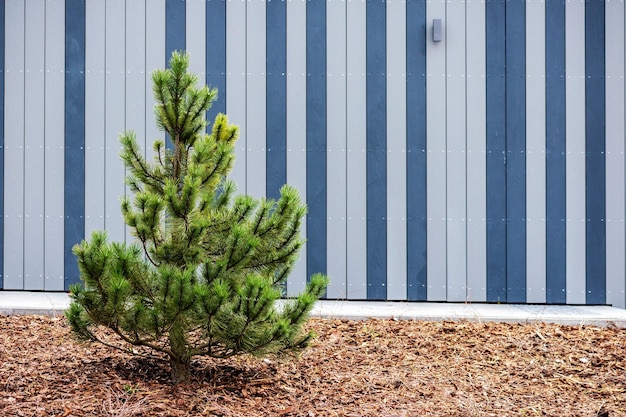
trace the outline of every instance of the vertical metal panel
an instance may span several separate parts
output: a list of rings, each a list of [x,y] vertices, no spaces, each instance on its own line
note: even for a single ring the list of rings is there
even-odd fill
[[[4,258],[6,262],[4,268],[4,289],[23,289],[24,245],[24,143],[25,105],[24,92],[25,70],[24,66],[25,50],[25,1],[18,1],[6,2],[6,52],[5,94],[8,99],[5,108],[5,165],[4,178],[5,182],[4,195],[5,213]]]
[[[506,127],[506,166],[507,248],[507,302],[525,302],[526,298],[526,167],[526,111],[525,36],[525,2],[509,2],[506,6]]]
[[[427,251],[428,255],[427,266],[427,278],[428,282],[427,297],[429,301],[441,301],[446,299],[446,279],[447,275],[446,266],[447,262],[446,255],[447,245],[445,236],[447,235],[446,206],[446,59],[445,50],[447,39],[442,42],[432,42],[431,33],[433,19],[445,17],[446,5],[444,0],[437,0],[427,3],[427,56],[426,60],[427,68],[427,174],[427,212],[428,220]],[[444,34],[447,27],[447,22],[443,21],[443,28]]]
[[[85,235],[90,236],[93,231],[104,229],[105,203],[105,65],[105,0],[86,2],[86,39],[85,62],[86,69],[85,84],[85,95],[90,98],[85,103],[85,130],[90,133],[85,136],[85,181],[88,186],[85,189]]]
[[[526,223],[527,232],[526,251],[527,255],[526,264],[527,277],[526,294],[526,301],[534,303],[544,303],[546,299],[546,159],[545,151],[546,147],[546,114],[545,105],[546,101],[545,54],[545,12],[546,4],[536,0],[526,2],[526,80],[525,128],[526,132],[526,212],[527,216]]]
[[[287,115],[287,182],[298,189],[303,200],[306,195],[306,61],[306,0],[292,0],[287,3],[287,37],[286,41],[287,55],[287,106],[288,110]],[[306,245],[300,250],[300,258],[288,279],[287,296],[294,296],[301,292],[305,287],[307,279],[306,274],[307,256]],[[306,221],[303,221],[301,231],[302,236],[306,236]],[[229,83],[229,95],[232,88]]]
[[[447,207],[446,214],[447,223],[446,234],[446,251],[447,255],[446,280],[446,301],[465,301],[467,294],[467,256],[466,203],[467,199],[466,180],[466,79],[465,75],[466,61],[466,27],[465,3],[459,2],[450,2],[447,6],[446,14],[447,18],[445,33],[446,51],[446,72],[447,76],[446,89],[446,200]]]
[[[45,43],[45,0],[34,0],[25,2],[25,83],[24,87],[25,101],[24,110],[25,116],[24,139],[24,258],[29,261],[24,263],[24,289],[29,290],[40,289],[44,288],[44,243],[42,238],[44,234],[44,150],[45,138],[44,117],[45,111],[43,91],[44,91]]]
[[[286,155],[286,120],[287,116],[286,79],[286,64],[287,6],[285,0],[269,0],[267,4],[266,31],[266,72],[267,76],[266,112],[267,117],[266,126],[266,141],[267,145],[266,164],[266,195],[270,198],[279,199],[279,190],[286,182],[287,178]]]
[[[105,15],[106,36],[105,51],[105,188],[105,227],[110,241],[125,241],[125,226],[120,208],[120,199],[125,193],[125,168],[119,155],[121,150],[119,139],[119,134],[125,130],[125,111],[126,107],[125,98],[126,85],[125,72],[125,27],[119,23],[125,21],[125,0],[107,0]]]
[[[367,118],[366,122],[367,152],[366,178],[367,184],[367,298],[381,300],[386,298],[387,264],[386,252],[387,220],[387,206],[386,157],[387,142],[386,99],[386,3],[382,0],[368,0],[366,15],[366,98]]]
[[[327,236],[326,230],[327,208],[327,192],[326,188],[327,172],[326,151],[327,147],[326,126],[326,0],[311,0],[307,2],[306,19],[306,70],[307,74],[306,95],[306,147],[307,151],[306,170],[306,200],[309,212],[307,219],[307,276],[320,272],[326,272],[327,266],[326,252]]]
[[[347,6],[346,66],[347,70],[346,103],[347,107],[346,116],[347,146],[347,172],[346,177],[347,193],[347,294],[349,299],[363,299],[367,297],[367,268],[366,259],[367,255],[366,206],[366,183],[364,174],[366,170],[366,24],[366,0],[349,0]]]
[[[328,218],[326,251],[327,255],[327,272],[331,281],[326,293],[327,298],[346,298],[346,259],[347,255],[346,222],[346,106],[347,99],[346,94],[346,0],[328,2],[326,11],[327,25],[327,37],[326,41],[327,57],[327,96],[326,100],[327,114],[327,211]]]
[[[85,232],[85,93],[85,2],[80,0],[66,0],[65,53],[65,152],[64,174],[65,182],[64,207],[65,220],[64,227],[64,258],[65,290],[69,289],[69,285],[79,282],[79,273],[76,258],[71,251],[73,246],[84,238]]]
[[[426,44],[427,40],[426,31],[426,0],[408,0],[406,4],[406,36],[407,86],[406,97],[407,163],[407,233],[407,299],[412,300],[426,300],[427,287],[426,266],[426,236],[427,231],[426,220]]]
[[[605,13],[604,2],[586,2],[585,7],[585,101],[586,139],[585,143],[586,157],[586,260],[587,264],[586,287],[586,303],[591,304],[603,304],[606,300],[606,232],[605,225],[606,203],[606,181],[605,154],[606,126],[605,103]]]
[[[566,113],[565,46],[565,2],[561,0],[550,0],[545,5],[545,20],[546,102],[546,235],[546,303],[566,303],[566,297],[566,170]],[[529,247],[534,239],[529,236]],[[533,42],[528,46],[533,49]],[[533,118],[529,116],[530,124]]]
[[[606,69],[606,217],[606,238],[607,242],[606,255],[606,302],[616,307],[625,308],[626,270],[624,259],[626,254],[624,217],[625,207],[624,181],[625,177],[624,162],[624,113],[625,109],[624,102],[624,47],[624,2],[616,0],[607,0],[606,5]]]
[[[386,46],[387,54],[386,60],[387,68],[387,169],[386,173],[387,179],[387,267],[387,300],[407,300],[407,264],[406,260],[407,252],[407,212],[407,175],[406,140],[407,134],[406,123],[407,119],[406,80],[406,7],[404,0],[390,0],[387,4],[386,26],[387,32]]]
[[[218,89],[218,98],[206,116],[209,123],[208,129],[211,130],[211,125],[217,114],[226,112],[226,98],[227,94],[226,89],[226,0],[207,0],[205,8],[206,14],[205,22],[206,28],[206,83],[210,86]]]
[[[186,18],[185,22],[186,40],[185,39],[186,50],[190,55],[190,63],[189,70],[197,75],[199,79],[198,85],[205,86],[205,82],[206,44],[206,37],[202,35],[206,33],[206,23],[205,19],[206,15],[206,0],[185,0],[185,8]]]
[[[466,109],[467,117],[467,222],[467,300],[477,302],[486,301],[486,262],[487,258],[486,205],[486,83],[485,75],[486,69],[485,8],[485,2],[468,2],[466,6],[466,61],[467,105]]]
[[[487,301],[494,302],[506,301],[506,275],[507,269],[506,254],[507,235],[506,212],[506,101],[505,56],[505,2],[492,1],[486,3],[486,70],[487,74],[486,91],[486,137],[487,155],[486,159],[487,181]]]
[[[246,114],[246,31],[241,29],[246,28],[246,0],[227,0],[226,15],[226,37],[227,41],[226,58],[226,69],[227,73],[226,82],[228,86],[226,101],[226,109],[230,122],[239,126],[239,139],[236,145],[235,162],[230,178],[236,182],[240,193],[246,193],[246,168],[247,164],[246,153],[246,139],[247,135]]]
[[[166,41],[165,45],[166,53],[166,59],[165,66],[169,63],[171,56],[174,51],[182,51],[186,49],[186,0],[166,0]]]
[[[585,304],[585,281],[586,274],[585,249],[586,234],[585,199],[585,27],[584,0],[566,2],[566,44],[565,48],[566,64],[566,133],[567,137],[566,178],[566,207],[567,219],[566,242],[566,273],[567,303],[576,304]]]
[[[5,2],[0,2],[0,72],[3,76],[0,76],[0,172],[3,172],[0,176],[0,290],[4,288],[4,267],[5,263],[4,254],[4,217],[5,212],[4,205],[4,191],[5,185],[4,181],[5,133],[5,56],[5,43],[6,35],[5,12]]]
[[[145,17],[146,64],[145,95],[146,114],[145,128],[146,136],[144,145],[148,156],[153,154],[151,152],[153,142],[157,139],[164,140],[164,133],[157,128],[154,107],[155,103],[152,91],[152,72],[156,69],[163,68],[165,59],[165,0],[146,0]],[[147,159],[152,162],[151,156]]]
[[[266,66],[266,17],[264,0],[248,0],[246,18],[247,23],[246,30],[247,41],[246,50],[247,54],[246,59],[247,74],[246,85],[246,119],[247,131],[246,144],[247,150],[246,193],[258,198],[265,195],[266,187],[265,180],[266,154],[266,78],[265,74]]]
[[[60,291],[64,290],[63,267],[63,207],[64,181],[63,176],[58,173],[63,172],[64,160],[63,146],[64,142],[64,104],[65,18],[65,4],[63,0],[54,0],[46,2],[45,75],[45,159],[44,164],[45,176],[45,197],[44,264],[45,280],[43,289],[51,291]]]
[[[166,0],[166,21],[165,56],[165,65],[169,68],[169,62],[174,51],[182,51],[186,49],[186,4],[185,0]],[[166,135],[166,148],[172,148],[172,144],[168,135]]]
[[[125,123],[124,130],[134,131],[138,142],[143,148],[146,131],[146,67],[146,18],[146,4],[142,2],[126,1],[125,56]],[[131,228],[126,226],[126,241],[130,243],[134,241]],[[124,194],[132,198],[130,188],[126,185]],[[199,68],[203,68],[203,60],[202,60]]]

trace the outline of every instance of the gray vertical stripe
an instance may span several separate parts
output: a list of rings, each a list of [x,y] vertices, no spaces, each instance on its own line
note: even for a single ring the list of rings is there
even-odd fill
[[[4,129],[5,125],[5,63],[5,41],[6,37],[5,28],[5,1],[0,2],[0,88],[0,171],[2,174],[0,177],[0,289],[4,289],[4,266],[5,262],[4,251],[4,180],[5,133]]]
[[[585,304],[585,277],[586,273],[585,256],[586,227],[585,198],[585,39],[585,28],[584,2],[566,2],[565,25],[566,42],[565,46],[566,66],[566,150],[566,210],[567,218],[566,241],[566,302],[574,304]]]

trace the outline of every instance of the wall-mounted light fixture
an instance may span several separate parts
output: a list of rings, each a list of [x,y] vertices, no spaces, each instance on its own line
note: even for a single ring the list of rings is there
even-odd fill
[[[433,42],[441,42],[442,40],[443,35],[442,26],[442,20],[440,19],[433,19],[432,32],[432,38]]]

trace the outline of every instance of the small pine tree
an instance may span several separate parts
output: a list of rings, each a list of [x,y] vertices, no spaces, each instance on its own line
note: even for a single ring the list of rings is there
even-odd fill
[[[151,164],[145,160],[132,131],[121,135],[122,157],[128,172],[126,181],[134,195],[134,200],[123,199],[121,206],[125,221],[136,237],[136,244],[108,242],[105,231],[94,232],[89,240],[74,246],[83,283],[71,287],[72,302],[66,314],[74,334],[83,340],[105,343],[94,330],[99,326],[107,326],[124,342],[166,354],[170,359],[172,382],[178,383],[190,379],[190,358],[199,355],[222,358],[245,353],[257,355],[295,350],[305,346],[312,335],[301,329],[314,303],[326,289],[327,278],[320,274],[313,275],[304,292],[280,308],[275,305],[303,243],[299,231],[306,209],[294,187],[284,186],[277,201],[235,194],[235,184],[226,178],[234,162],[234,144],[238,137],[238,128],[228,123],[227,116],[220,114],[216,118],[210,135],[204,134],[205,126],[204,116],[217,96],[217,90],[206,87],[196,88],[198,77],[188,71],[189,55],[174,52],[169,69],[155,71],[152,78],[158,127],[170,136],[173,149],[167,148],[161,140],[154,143],[155,161]]]

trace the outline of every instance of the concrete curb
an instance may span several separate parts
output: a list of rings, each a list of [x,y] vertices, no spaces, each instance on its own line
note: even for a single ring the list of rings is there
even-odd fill
[[[63,315],[64,311],[69,307],[70,301],[68,293],[44,292],[3,291],[0,291],[0,314],[5,315],[48,315],[52,316]]]
[[[554,323],[566,325],[573,325],[612,326],[626,328],[626,310],[619,309],[607,306],[535,305],[496,304],[430,303],[388,302],[332,301],[321,300],[317,303],[311,315],[320,317],[357,320],[370,318],[404,320],[450,321],[506,322],[513,323]]]
[[[316,317],[356,320],[375,319],[440,321],[466,321],[522,323],[554,323],[566,325],[614,326],[626,329],[626,310],[605,306],[540,305],[508,304],[437,303],[417,302],[342,301],[321,300],[314,306],[311,316]],[[67,309],[70,303],[69,295],[65,293],[10,291],[0,291],[0,315],[45,315],[60,316]]]

